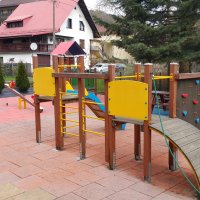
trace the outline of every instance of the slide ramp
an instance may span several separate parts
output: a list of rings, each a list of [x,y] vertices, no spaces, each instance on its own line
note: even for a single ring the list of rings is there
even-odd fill
[[[198,185],[199,188],[200,186],[200,130],[191,124],[183,120],[176,118],[165,118],[163,121],[163,125],[164,129],[167,139],[173,143],[180,151],[182,153],[189,163],[192,169],[197,181]],[[160,122],[159,123],[158,118],[156,119],[153,118],[153,122],[150,126],[150,129],[163,135],[163,130],[162,130]]]

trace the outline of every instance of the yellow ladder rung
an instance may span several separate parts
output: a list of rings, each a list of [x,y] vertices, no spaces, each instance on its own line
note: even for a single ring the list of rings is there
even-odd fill
[[[83,101],[85,100],[81,101],[84,103],[97,105],[105,105],[102,103],[93,102],[89,101]]]
[[[65,108],[78,109],[78,107],[68,106],[60,106],[64,108]]]
[[[138,75],[135,75],[131,76],[123,76],[115,77],[115,79],[128,78],[136,78],[137,76]]]
[[[71,128],[79,126],[79,124],[76,125],[68,126],[63,127],[63,129],[67,128]]]
[[[151,79],[157,80],[166,79],[170,79],[174,77],[172,76],[155,76]]]
[[[83,117],[94,119],[104,121],[106,120],[103,118],[94,117],[94,116],[83,115]]]
[[[90,130],[84,129],[83,131],[94,134],[102,136],[105,136],[105,134],[98,132]]]
[[[80,136],[77,134],[75,134],[67,132],[62,132],[62,134],[67,135],[78,137]]]
[[[62,115],[69,114],[79,113],[77,112],[64,112],[66,113],[62,113]]]
[[[76,120],[67,119],[66,117],[66,119],[61,117],[60,120],[71,122],[78,123],[80,122]]]

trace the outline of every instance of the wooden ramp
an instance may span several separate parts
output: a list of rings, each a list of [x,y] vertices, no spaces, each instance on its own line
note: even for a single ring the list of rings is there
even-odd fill
[[[199,188],[200,186],[200,130],[195,127],[191,124],[180,119],[176,118],[173,118],[175,119],[165,117],[164,119],[163,117],[163,125],[164,129],[167,139],[173,143],[182,153],[185,157],[189,163],[193,171],[197,181],[198,185]],[[153,121],[149,128],[152,130],[158,132],[163,135],[163,131],[162,129],[158,118],[153,117]]]

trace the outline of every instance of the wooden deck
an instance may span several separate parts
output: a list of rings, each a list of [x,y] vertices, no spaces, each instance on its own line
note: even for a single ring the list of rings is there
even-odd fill
[[[183,154],[188,161],[192,168],[196,177],[198,184],[199,187],[200,183],[200,155],[200,130],[195,127],[191,124],[187,122],[177,118],[174,118],[162,117],[163,125],[165,134],[168,140],[172,142]],[[163,132],[158,116],[156,118],[154,115],[152,123],[150,126],[150,129],[163,135]]]

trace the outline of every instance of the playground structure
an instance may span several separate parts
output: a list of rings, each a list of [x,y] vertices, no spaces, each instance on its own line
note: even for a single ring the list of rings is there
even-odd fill
[[[169,152],[169,170],[176,170],[177,166],[175,160],[178,148],[182,154],[183,154],[190,165],[196,178],[198,189],[200,189],[200,157],[199,159],[200,136],[199,123],[197,119],[199,116],[199,93],[192,100],[192,104],[194,108],[195,119],[185,116],[185,111],[189,112],[190,108],[186,109],[184,99],[190,96],[189,92],[185,91],[180,95],[177,90],[188,78],[190,82],[195,83],[195,91],[200,92],[199,83],[200,73],[194,74],[178,74],[178,66],[175,62],[170,65],[170,76],[153,76],[152,69],[152,64],[145,64],[144,69],[144,75],[141,74],[141,65],[136,63],[134,67],[135,75],[126,77],[115,77],[115,70],[114,66],[109,66],[109,70],[108,74],[89,74],[83,73],[83,65],[81,65],[83,58],[79,57],[78,65],[82,66],[79,69],[79,73],[65,72],[58,66],[64,66],[64,57],[53,56],[53,68],[42,69],[38,68],[38,74],[42,74],[40,78],[36,73],[38,65],[36,56],[34,56],[33,61],[36,74],[39,78],[34,79],[38,81],[38,86],[36,86],[35,97],[36,134],[36,141],[41,143],[41,130],[40,115],[38,109],[42,101],[54,101],[55,119],[55,137],[56,149],[60,150],[64,148],[64,131],[67,121],[65,120],[66,114],[65,110],[66,106],[65,104],[69,102],[78,100],[79,126],[79,135],[80,159],[86,158],[86,132],[98,134],[97,132],[86,129],[86,118],[93,117],[85,115],[85,107],[87,106],[93,110],[98,119],[105,120],[105,159],[108,163],[110,169],[114,169],[116,164],[115,137],[115,127],[120,123],[131,123],[135,124],[134,133],[134,149],[135,159],[138,160],[141,158],[141,126],[143,126],[144,132],[144,179],[151,182],[151,130],[159,133],[167,137],[173,156]],[[158,117],[152,116],[152,80],[166,79],[170,79],[170,91],[169,108],[170,116],[163,119],[164,133],[161,127]],[[104,80],[104,92],[105,110],[103,115],[99,108],[100,103],[89,101],[85,98],[84,78],[99,79]],[[66,94],[65,81],[73,78],[78,78],[78,90],[77,94]],[[48,84],[45,84],[44,75],[48,78]],[[133,78],[134,80],[117,80],[117,79]],[[186,120],[195,121],[193,124],[186,122]],[[42,90],[40,90],[41,83],[43,83]],[[178,103],[182,97],[182,104]],[[98,117],[95,112],[100,113]],[[188,99],[187,104],[191,103]],[[122,109],[121,105],[125,105]],[[175,118],[178,117],[183,119]]]

